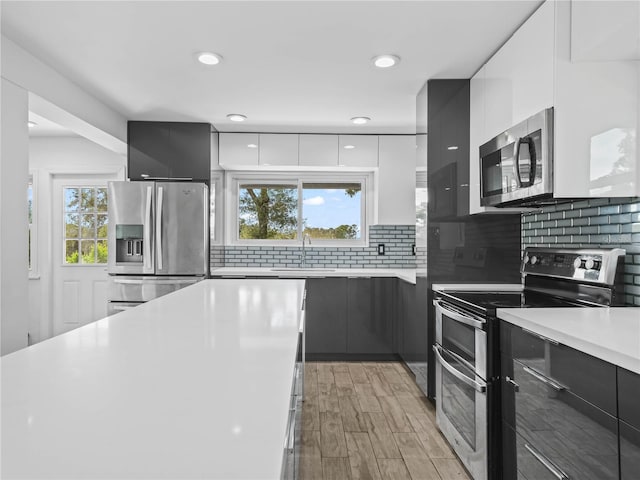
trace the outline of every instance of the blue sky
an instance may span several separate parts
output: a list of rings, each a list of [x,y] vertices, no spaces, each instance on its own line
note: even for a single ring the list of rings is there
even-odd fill
[[[349,225],[356,224],[360,229],[360,215],[361,193],[359,192],[352,197],[346,195],[344,189],[311,189],[305,188],[303,191],[303,218],[305,218],[309,227],[329,228],[333,228],[344,224]]]

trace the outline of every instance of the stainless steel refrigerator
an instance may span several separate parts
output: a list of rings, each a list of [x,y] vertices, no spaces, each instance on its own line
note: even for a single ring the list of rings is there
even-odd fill
[[[108,235],[109,253],[108,257],[109,291],[108,315],[114,314],[202,280],[208,275],[209,255],[209,197],[207,184],[192,182],[132,182],[121,181],[108,183],[108,206],[109,216]]]

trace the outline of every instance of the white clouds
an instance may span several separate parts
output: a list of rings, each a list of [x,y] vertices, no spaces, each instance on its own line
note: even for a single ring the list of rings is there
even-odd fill
[[[316,196],[314,197],[308,198],[303,201],[303,204],[307,206],[317,206],[322,205],[326,202],[325,201],[324,197],[320,196]]]

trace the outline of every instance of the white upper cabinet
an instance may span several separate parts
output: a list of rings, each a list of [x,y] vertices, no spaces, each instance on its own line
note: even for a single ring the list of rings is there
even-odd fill
[[[359,167],[378,167],[378,136],[374,135],[339,135],[339,144],[338,163],[340,166]]]
[[[299,134],[299,166],[332,166],[334,167],[338,165],[338,135],[304,134]]]
[[[251,133],[219,133],[219,165],[224,168],[228,167],[249,166],[257,166],[259,163],[259,135]]]
[[[298,134],[259,134],[259,164],[266,166],[272,165],[275,166],[298,166]]]
[[[573,2],[571,10],[571,60],[575,62],[592,61],[640,60],[640,2],[626,0],[624,1],[589,1]]]
[[[415,201],[416,179],[415,167],[416,163],[416,135],[379,135],[379,142],[379,157],[378,210],[378,224],[392,224],[415,225]]]
[[[638,41],[636,32],[612,37],[607,19],[615,18],[618,25],[634,24],[639,18],[639,2],[576,2],[547,0],[470,80],[470,213],[509,211],[505,209],[482,208],[479,204],[479,146],[513,125],[546,108],[554,106],[554,198],[619,197],[640,195],[640,172],[638,157],[638,131],[640,112],[640,62],[631,59],[635,54],[624,54],[624,59],[616,58],[614,44]],[[605,5],[609,10],[598,18],[598,10]],[[606,39],[619,39],[605,47]],[[623,18],[635,15],[634,21]]]

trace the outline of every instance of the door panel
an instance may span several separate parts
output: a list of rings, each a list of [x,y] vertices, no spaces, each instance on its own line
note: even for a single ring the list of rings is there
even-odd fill
[[[163,275],[179,275],[194,274],[207,275],[208,267],[208,188],[203,183],[172,182],[170,183],[157,183],[156,188],[156,273]]]

